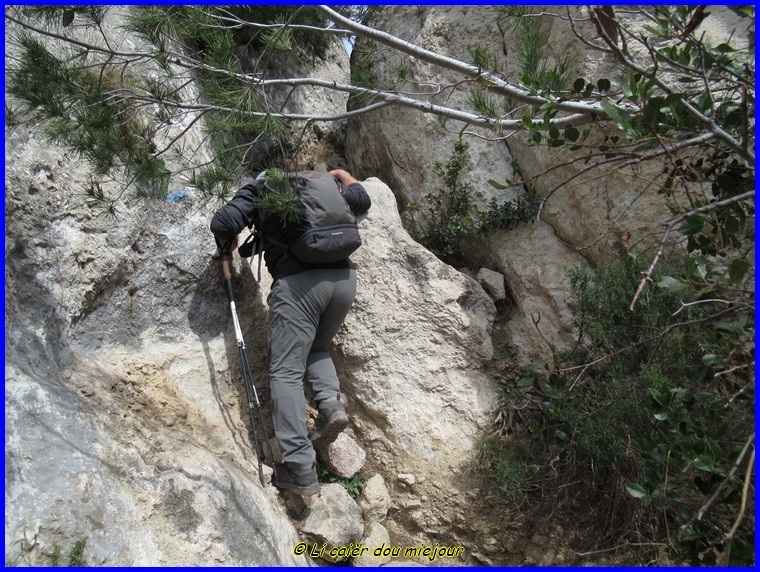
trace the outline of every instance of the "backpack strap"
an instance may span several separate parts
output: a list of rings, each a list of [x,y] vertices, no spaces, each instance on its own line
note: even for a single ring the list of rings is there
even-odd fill
[[[258,253],[257,278],[257,283],[260,283],[261,279],[261,270],[262,260],[264,256],[263,251],[263,250]]]
[[[269,235],[261,233],[262,242],[266,240],[275,245],[283,249],[287,254],[289,251],[289,247],[284,243],[280,241],[275,239]],[[263,244],[261,250],[264,251]]]
[[[238,247],[238,251],[241,256],[247,258],[258,255],[257,282],[261,281],[261,266],[265,248],[267,241],[282,248],[286,256],[290,256],[289,247],[283,243],[257,230],[249,235],[243,243]]]

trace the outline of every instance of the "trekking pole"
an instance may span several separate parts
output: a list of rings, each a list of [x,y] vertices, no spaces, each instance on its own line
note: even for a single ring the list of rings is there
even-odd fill
[[[231,268],[232,254],[223,250],[221,258],[222,273],[225,283],[225,287],[232,315],[236,339],[240,354],[248,408],[250,417],[252,432],[254,439],[261,485],[265,486],[262,461],[263,451],[260,445],[256,422],[258,418],[270,457],[274,463],[274,455],[267,434],[261,409],[261,405],[255,385],[253,375],[250,369],[244,340],[237,313],[233,294]],[[274,472],[272,477],[276,480]]]

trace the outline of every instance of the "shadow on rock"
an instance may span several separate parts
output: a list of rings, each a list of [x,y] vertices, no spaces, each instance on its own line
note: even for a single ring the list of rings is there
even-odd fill
[[[209,263],[202,273],[190,304],[188,320],[191,329],[199,338],[205,355],[214,396],[227,426],[234,435],[240,434],[228,412],[223,395],[225,382],[234,389],[241,411],[241,416],[248,431],[252,437],[251,417],[255,412],[260,454],[264,449],[266,436],[273,436],[267,379],[267,332],[266,311],[259,286],[255,279],[247,262],[233,264],[232,290],[237,314],[245,342],[245,358],[248,362],[256,393],[262,410],[243,412],[249,409],[243,373],[243,356],[235,335],[231,309],[221,271],[221,259],[209,259]],[[215,364],[209,342],[223,335],[226,354],[226,363]],[[242,450],[248,450],[252,445],[238,441]],[[226,371],[228,375],[222,376],[216,373]]]

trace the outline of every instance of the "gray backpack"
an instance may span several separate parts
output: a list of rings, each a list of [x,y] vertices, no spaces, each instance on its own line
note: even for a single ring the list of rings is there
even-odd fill
[[[303,171],[287,173],[287,179],[295,191],[295,202],[298,209],[298,220],[294,222],[284,223],[273,214],[259,208],[252,223],[257,229],[256,235],[261,244],[250,249],[254,253],[265,250],[269,244],[275,244],[300,261],[309,264],[328,264],[344,260],[359,248],[362,244],[355,216],[344,198],[342,185],[327,171]],[[264,177],[260,176],[257,180],[256,191],[261,196],[268,191]],[[283,240],[275,239],[271,234],[273,229],[278,229],[277,236]]]

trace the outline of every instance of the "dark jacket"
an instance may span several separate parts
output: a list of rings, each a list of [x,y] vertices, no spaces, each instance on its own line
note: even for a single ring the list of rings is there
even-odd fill
[[[243,229],[251,225],[256,216],[257,186],[253,179],[248,179],[229,202],[216,212],[211,222],[211,231],[222,244],[234,239]],[[303,263],[287,253],[284,249],[275,244],[267,242],[264,254],[264,259],[268,269],[274,280],[287,275],[315,268],[349,268],[353,266],[349,258],[332,264],[314,265]],[[371,199],[362,185],[357,182],[346,187],[335,180],[354,215],[360,215],[367,212],[371,205]],[[274,217],[263,217],[272,227],[259,229],[265,234],[280,242],[284,242],[286,231]]]

